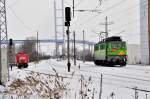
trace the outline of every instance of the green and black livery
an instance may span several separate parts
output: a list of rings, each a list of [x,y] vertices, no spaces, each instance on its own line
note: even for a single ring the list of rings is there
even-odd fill
[[[115,65],[126,66],[127,60],[127,50],[126,43],[124,40],[123,42],[121,38],[117,36],[112,36],[114,37],[109,37],[105,39],[104,40],[99,42],[100,43],[95,44],[94,49],[94,63],[97,65],[106,65],[113,66]]]

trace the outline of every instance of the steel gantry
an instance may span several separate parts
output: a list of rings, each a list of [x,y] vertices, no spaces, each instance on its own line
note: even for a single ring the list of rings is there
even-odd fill
[[[57,42],[57,40],[61,38],[58,38],[58,35],[60,35],[63,39],[62,54],[64,53],[64,44],[65,40],[64,27],[64,0],[54,0],[54,10],[55,24],[55,39]],[[56,58],[58,55],[58,51],[59,51],[58,47],[58,43],[56,42]]]

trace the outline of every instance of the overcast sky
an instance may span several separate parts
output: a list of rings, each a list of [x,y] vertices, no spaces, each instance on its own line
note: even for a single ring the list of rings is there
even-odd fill
[[[103,0],[102,5],[97,7],[97,9],[102,10],[102,13],[82,12],[75,12],[75,16],[73,20],[72,18],[71,25],[71,31],[75,30],[78,39],[82,39],[82,31],[85,30],[86,38],[86,40],[88,40],[96,42],[98,41],[98,36],[92,31],[104,31],[105,27],[103,25],[99,25],[105,21],[105,17],[108,16],[108,21],[113,22],[113,24],[109,26],[109,36],[118,34],[125,40],[129,43],[134,43],[139,44],[140,40],[140,37],[139,32],[140,34],[139,23],[140,21],[139,16],[140,12],[139,7],[139,0]],[[40,39],[45,39],[54,38],[54,0],[7,0],[7,12],[8,32],[9,38],[18,39],[24,39],[31,36],[36,36],[36,31],[39,31]],[[75,0],[75,9],[91,9],[91,10],[95,9],[98,4],[99,4],[99,0]],[[64,2],[65,6],[72,6],[72,0],[65,0]],[[123,33],[119,34],[121,31],[125,31]]]

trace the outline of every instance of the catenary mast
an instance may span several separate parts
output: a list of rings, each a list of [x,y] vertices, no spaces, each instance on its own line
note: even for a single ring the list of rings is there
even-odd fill
[[[6,0],[0,0],[0,39],[1,37],[0,46],[1,44],[0,53],[0,82],[1,84],[6,82],[8,77],[8,64],[7,60],[8,62],[7,57],[8,57],[7,54],[7,46],[8,42],[7,44],[8,38],[7,31],[7,27],[6,12]]]

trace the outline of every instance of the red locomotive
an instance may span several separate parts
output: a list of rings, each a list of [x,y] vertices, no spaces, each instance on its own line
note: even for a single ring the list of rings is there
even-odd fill
[[[16,63],[18,67],[19,68],[23,68],[21,67],[27,68],[28,67],[29,57],[28,55],[23,52],[19,52],[16,56]]]

